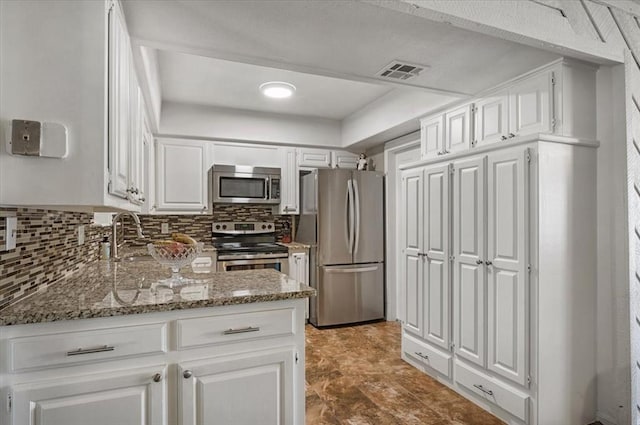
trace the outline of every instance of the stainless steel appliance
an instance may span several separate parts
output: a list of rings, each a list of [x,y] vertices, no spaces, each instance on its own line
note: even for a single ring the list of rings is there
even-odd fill
[[[256,167],[248,166],[213,165],[212,180],[211,186],[213,191],[212,198],[212,203],[237,203],[276,204],[280,204],[281,176],[281,170],[277,168]]]
[[[317,296],[310,300],[310,322],[316,326],[325,326],[361,322],[384,318],[384,175],[378,172],[330,169],[315,171],[301,178],[301,215],[296,240],[311,245],[310,266],[311,286],[317,290]]]
[[[275,224],[271,222],[218,222],[212,224],[212,239],[213,245],[216,249],[216,271],[226,271],[273,268],[283,273],[288,274],[289,269],[287,248],[275,242]]]

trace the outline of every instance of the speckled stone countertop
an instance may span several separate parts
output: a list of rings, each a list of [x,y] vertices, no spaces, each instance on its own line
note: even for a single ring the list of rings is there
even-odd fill
[[[0,311],[0,326],[102,317],[217,306],[304,298],[315,295],[315,290],[304,284],[298,282],[277,271],[269,269],[205,273],[194,273],[188,265],[180,271],[188,283],[172,288],[166,285],[171,271],[152,260],[114,262],[103,260],[91,263],[70,276],[27,298]]]

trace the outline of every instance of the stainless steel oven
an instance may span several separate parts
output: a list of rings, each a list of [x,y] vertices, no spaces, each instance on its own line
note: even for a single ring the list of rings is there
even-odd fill
[[[274,269],[288,275],[289,270],[289,265],[288,254],[270,254],[220,255],[217,258],[217,271],[232,271],[241,270],[264,269]]]
[[[212,180],[211,186],[213,191],[212,198],[213,203],[233,203],[280,204],[281,178],[281,172],[279,168],[272,168],[245,166],[213,165]]]
[[[275,223],[271,222],[217,222],[212,224],[213,245],[216,249],[216,271],[229,271],[259,269],[275,269],[285,274],[289,273],[288,249],[275,242]]]

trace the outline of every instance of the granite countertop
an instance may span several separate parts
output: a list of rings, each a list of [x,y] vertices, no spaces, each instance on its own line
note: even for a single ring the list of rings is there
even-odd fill
[[[309,249],[310,245],[302,243],[296,242],[285,243],[283,242],[279,242],[279,244],[286,247],[290,249]]]
[[[112,262],[108,260],[100,260],[89,264],[68,277],[21,301],[0,311],[0,326],[136,314],[184,309],[262,302],[309,297],[315,295],[315,290],[275,270],[267,269],[226,272],[194,273],[189,266],[183,268],[180,274],[190,282],[171,290],[164,281],[171,276],[170,269],[161,266],[154,260]]]

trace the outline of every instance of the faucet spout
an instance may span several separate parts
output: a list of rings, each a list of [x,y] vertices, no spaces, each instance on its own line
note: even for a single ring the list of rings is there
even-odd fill
[[[144,238],[144,236],[139,218],[136,214],[128,211],[123,211],[125,212],[120,212],[114,215],[112,222],[112,232],[111,245],[112,259],[115,261],[119,261],[118,253],[117,236],[117,222],[124,216],[128,215],[133,219],[136,226],[137,234],[139,238]]]

